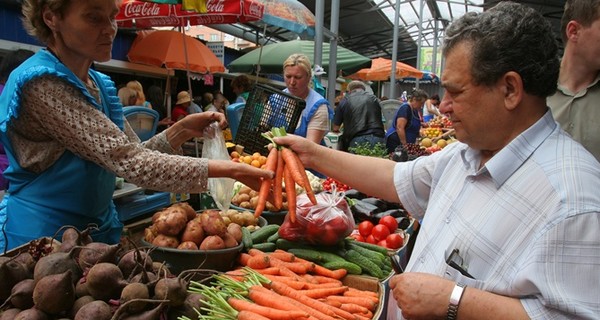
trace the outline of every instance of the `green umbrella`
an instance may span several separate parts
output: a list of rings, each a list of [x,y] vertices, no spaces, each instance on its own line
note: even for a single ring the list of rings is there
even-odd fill
[[[229,72],[250,73],[256,73],[260,64],[260,74],[281,74],[283,71],[283,63],[291,54],[298,53],[305,54],[314,63],[314,41],[306,40],[295,40],[265,45],[262,49],[258,48],[246,54],[231,62],[228,66]],[[348,49],[338,46],[337,49],[336,69],[346,75],[351,74],[363,68],[370,67],[372,60]],[[330,47],[328,43],[323,43],[322,54],[323,59],[322,64],[323,69],[328,71]]]

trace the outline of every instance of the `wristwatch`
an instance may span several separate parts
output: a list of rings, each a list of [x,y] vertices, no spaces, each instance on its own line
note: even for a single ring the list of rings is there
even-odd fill
[[[455,320],[457,316],[459,304],[461,300],[463,294],[466,287],[467,286],[461,283],[456,283],[451,294],[448,307],[447,316],[447,320]]]

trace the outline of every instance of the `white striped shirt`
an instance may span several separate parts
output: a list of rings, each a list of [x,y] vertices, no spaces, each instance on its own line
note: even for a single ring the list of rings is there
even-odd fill
[[[397,163],[394,174],[394,182],[401,202],[414,217],[423,218],[422,226],[406,271],[431,273],[487,291],[520,299],[529,316],[534,319],[567,319],[577,318],[600,319],[600,181],[600,165],[593,156],[561,130],[549,110],[543,117],[490,159],[480,170],[480,153],[461,143],[451,144],[441,152],[406,163]],[[446,264],[445,260],[454,248],[458,248],[469,272],[475,279],[467,278]],[[399,312],[388,312],[388,319],[402,318]],[[390,305],[397,305],[390,295]]]

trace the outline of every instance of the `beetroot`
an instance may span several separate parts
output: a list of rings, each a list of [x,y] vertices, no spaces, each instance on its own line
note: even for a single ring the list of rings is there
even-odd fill
[[[96,300],[82,306],[77,313],[74,318],[74,320],[86,320],[90,319],[101,320],[110,320],[112,316],[112,312],[110,306],[105,302],[100,300]]]
[[[81,249],[78,258],[78,262],[81,269],[84,270],[91,267],[96,264],[100,262],[106,262],[115,263],[116,261],[117,254],[121,246],[120,244],[110,245],[105,243],[97,242],[91,242]]]
[[[19,282],[27,278],[29,274],[27,268],[24,264],[20,263],[14,258],[0,257],[0,301],[6,300],[11,294],[12,287]]]
[[[11,320],[15,319],[16,315],[21,312],[21,309],[16,308],[12,308],[10,309],[5,310],[1,312],[0,313],[0,320]]]
[[[69,252],[56,252],[40,258],[34,269],[34,279],[36,283],[45,276],[56,274],[60,274],[70,270],[72,274],[73,281],[75,281],[81,277],[81,272],[79,267],[73,256],[75,253],[74,249]]]
[[[152,309],[139,314],[133,315],[128,316],[120,319],[125,320],[159,320],[163,309],[166,306],[162,303],[156,307]]]
[[[18,313],[14,319],[17,320],[48,320],[49,318],[47,314],[40,310],[35,308],[31,308],[22,311]]]
[[[122,273],[125,278],[130,278],[131,275],[136,274],[141,270],[152,271],[152,264],[153,262],[150,256],[145,251],[134,248],[126,253],[119,259],[118,266]]]
[[[187,317],[191,319],[198,318],[198,312],[200,312],[202,307],[209,307],[206,303],[206,299],[203,294],[197,293],[189,293],[186,298],[184,304],[178,307],[173,307],[169,308],[168,313],[168,320],[176,320],[182,317]]]
[[[31,308],[34,305],[33,300],[33,293],[35,284],[33,279],[25,279],[16,284],[12,289],[10,296],[0,308],[1,310],[5,303],[9,303],[14,307],[22,310]]]
[[[140,283],[130,283],[123,289],[121,295],[120,302],[124,308],[126,303],[130,301],[127,305],[125,312],[129,314],[135,314],[144,311],[148,303],[144,301],[150,298],[149,290],[147,285]]]
[[[85,305],[94,301],[96,301],[92,296],[88,295],[80,297],[76,300],[75,301],[70,311],[71,318],[74,318],[80,309]]]
[[[72,274],[71,270],[67,270],[66,272],[59,274],[48,275],[36,282],[33,294],[33,300],[36,308],[49,314],[54,315],[69,311],[73,306],[75,299],[75,290],[72,278]]]
[[[72,226],[64,226],[59,229],[57,233],[65,229],[61,238],[61,243],[59,251],[64,252],[70,252],[73,247],[80,246],[84,246],[92,242],[92,239],[90,235],[90,231],[97,229],[97,226],[91,225],[83,231],[79,231],[76,227]]]
[[[123,278],[123,276],[120,270],[115,264],[107,263],[99,263],[90,268],[86,276],[86,283],[88,291],[95,299],[100,300],[107,301],[111,299],[118,299],[122,290],[127,283]]]
[[[184,303],[187,296],[187,282],[181,278],[177,277],[178,278],[163,278],[158,281],[155,286],[154,291],[154,299],[162,300],[166,300],[170,301],[167,304],[175,307],[180,306]]]

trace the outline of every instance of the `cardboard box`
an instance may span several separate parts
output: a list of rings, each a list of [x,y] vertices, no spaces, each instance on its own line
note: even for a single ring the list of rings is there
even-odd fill
[[[379,304],[377,308],[373,314],[373,319],[385,319],[385,311],[384,307],[388,304],[385,303],[387,297],[385,288],[382,282],[380,282],[377,278],[369,276],[358,275],[354,275],[348,274],[342,280],[343,284],[350,287],[361,290],[370,291],[378,293],[379,299]]]

